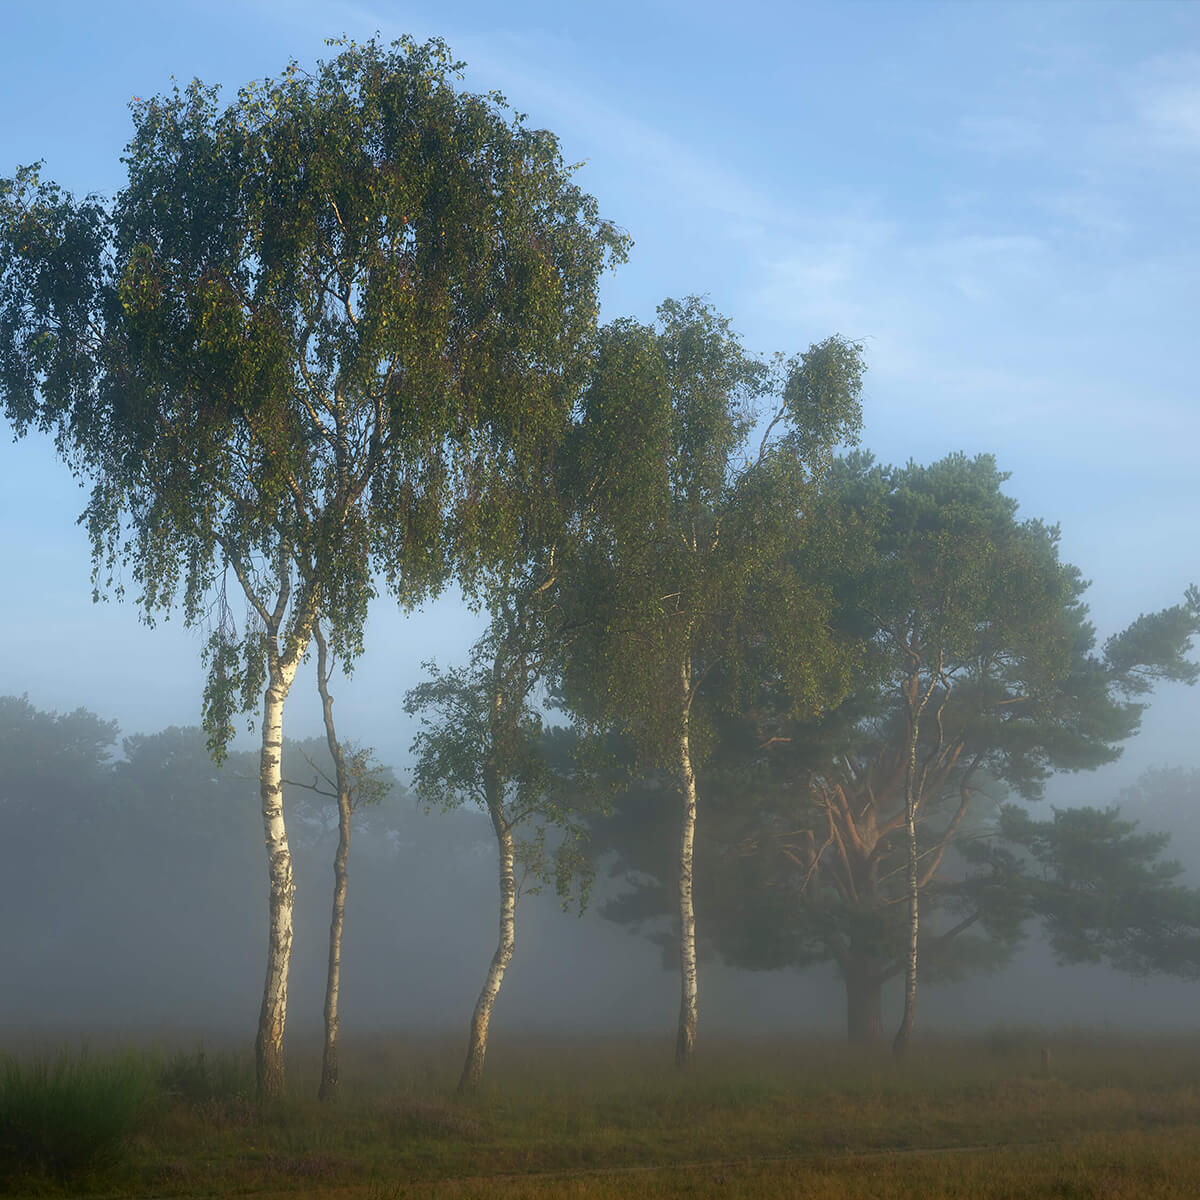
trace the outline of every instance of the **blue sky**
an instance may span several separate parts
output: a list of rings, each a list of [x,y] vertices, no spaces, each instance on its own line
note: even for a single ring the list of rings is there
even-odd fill
[[[122,185],[120,154],[131,130],[127,102],[197,76],[228,88],[322,56],[324,36],[443,36],[468,65],[464,87],[500,90],[535,123],[555,129],[583,184],[636,240],[629,262],[604,283],[604,315],[650,317],[661,298],[702,292],[733,320],[751,350],[794,352],[834,331],[865,341],[869,366],[864,444],[886,461],[930,460],[953,450],[995,452],[1026,515],[1062,523],[1064,555],[1095,582],[1089,597],[1102,635],[1142,612],[1174,602],[1199,575],[1200,338],[1196,335],[1200,245],[1200,6],[1191,3],[725,4],[646,0],[639,3],[351,4],[275,0],[6,4],[0,66],[0,175],[37,158],[64,187],[112,194]],[[86,706],[119,720],[125,733],[198,721],[200,698],[199,641],[175,619],[147,630],[129,607],[91,604],[87,542],[73,523],[83,496],[43,442],[0,443],[0,540],[12,573],[0,599],[8,641],[0,666],[0,693],[25,692],[41,707]],[[411,619],[379,601],[367,631],[367,657],[337,695],[344,731],[401,762],[412,732],[399,703],[430,653],[447,662],[466,653],[476,621],[451,596]],[[1148,716],[1142,742],[1094,786],[1100,801],[1144,762],[1199,765],[1200,695],[1170,688]],[[291,707],[290,734],[317,733],[320,717],[303,674]]]

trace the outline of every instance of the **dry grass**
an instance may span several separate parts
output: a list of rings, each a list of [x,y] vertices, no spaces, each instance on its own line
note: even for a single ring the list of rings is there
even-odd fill
[[[217,1058],[200,1075],[176,1058],[173,1089],[134,1141],[123,1165],[85,1189],[97,1195],[341,1197],[347,1200],[397,1200],[401,1197],[639,1196],[938,1197],[1189,1197],[1200,1196],[1200,1038],[1121,1038],[1005,1033],[970,1039],[926,1040],[900,1067],[884,1052],[868,1055],[814,1040],[744,1039],[705,1042],[696,1068],[680,1075],[670,1064],[670,1042],[653,1039],[505,1039],[495,1042],[482,1094],[462,1103],[453,1097],[460,1048],[457,1039],[347,1039],[342,1062],[343,1099],[333,1108],[316,1104],[316,1047],[294,1047],[288,1102],[261,1110],[249,1097],[245,1061]],[[63,1195],[62,1184],[27,1178],[28,1194]]]

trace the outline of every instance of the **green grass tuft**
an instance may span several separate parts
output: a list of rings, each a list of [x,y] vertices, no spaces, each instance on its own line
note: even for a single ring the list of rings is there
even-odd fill
[[[126,1054],[104,1059],[92,1059],[85,1048],[75,1053],[64,1049],[54,1060],[34,1059],[24,1061],[8,1056],[0,1057],[0,1180],[43,1174],[60,1180],[77,1178],[115,1163],[131,1135],[137,1131],[157,1090],[153,1069],[142,1055]]]

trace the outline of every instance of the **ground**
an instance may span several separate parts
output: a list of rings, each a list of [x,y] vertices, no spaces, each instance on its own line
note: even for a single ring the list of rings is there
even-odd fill
[[[481,1094],[465,1101],[454,1097],[460,1039],[407,1037],[350,1037],[344,1047],[341,1100],[331,1107],[314,1101],[320,1056],[315,1043],[292,1043],[288,1100],[265,1110],[254,1104],[249,1056],[230,1050],[159,1046],[145,1061],[154,1081],[154,1099],[111,1159],[68,1176],[26,1167],[1,1189],[17,1195],[337,1197],[343,1200],[398,1200],[402,1197],[543,1197],[756,1196],[890,1200],[894,1197],[1194,1197],[1200,1194],[1200,1037],[1092,1036],[1006,1031],[976,1037],[917,1041],[907,1062],[809,1039],[707,1038],[693,1069],[676,1072],[669,1038],[495,1038]],[[91,1052],[101,1065],[108,1050]]]

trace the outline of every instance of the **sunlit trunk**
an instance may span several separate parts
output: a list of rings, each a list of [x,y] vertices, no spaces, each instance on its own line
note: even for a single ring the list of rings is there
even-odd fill
[[[694,1054],[698,1020],[698,986],[695,917],[693,899],[693,864],[697,800],[695,778],[692,766],[689,737],[691,682],[689,665],[685,662],[681,669],[681,692],[684,702],[679,744],[679,778],[683,807],[679,862],[679,889],[681,996],[676,1052],[676,1065],[683,1066],[690,1062]]]
[[[499,855],[499,931],[498,942],[472,1016],[466,1057],[459,1083],[459,1092],[477,1089],[483,1074],[491,1014],[506,971],[515,951],[515,916],[517,899],[514,863],[514,842],[510,827],[504,818],[498,780],[489,781],[489,810],[496,835]]]
[[[286,1017],[288,975],[293,934],[294,876],[283,811],[281,766],[283,709],[296,669],[296,661],[284,667],[273,657],[269,670],[269,680],[264,699],[260,768],[260,796],[269,869],[269,934],[266,975],[256,1041],[257,1086],[260,1098],[269,1099],[281,1096],[284,1090],[283,1040]]]

